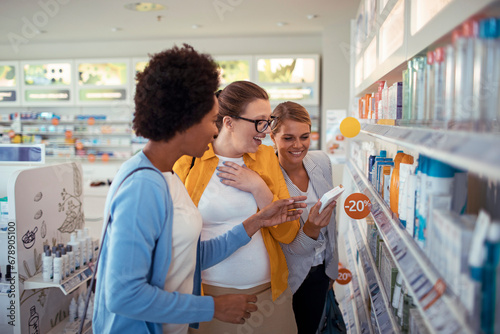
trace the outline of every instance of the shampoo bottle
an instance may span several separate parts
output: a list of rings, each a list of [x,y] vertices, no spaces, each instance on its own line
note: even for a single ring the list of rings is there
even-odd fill
[[[80,256],[81,260],[80,265],[82,267],[86,265],[87,263],[88,257],[87,250],[86,241],[83,234],[83,230],[79,229],[77,229],[77,242],[81,243],[80,244]]]
[[[390,189],[390,207],[392,212],[398,214],[398,207],[399,185],[399,169],[401,161],[404,155],[403,151],[398,151],[394,159],[394,168],[392,172],[391,178]]]
[[[91,262],[93,259],[93,245],[89,230],[90,229],[86,227],[85,229],[84,227],[84,235],[85,241],[87,248],[87,256],[88,262]]]
[[[68,257],[69,270],[70,274],[75,272],[75,259],[73,250],[71,245],[67,245],[66,248],[66,250]]]
[[[54,268],[54,272],[53,279],[54,283],[59,283],[62,281],[63,275],[63,265],[62,260],[63,262],[61,255],[61,251],[57,251],[54,260],[53,264]]]
[[[70,238],[70,242],[68,243],[72,248],[74,256],[75,270],[79,270],[82,263],[81,260],[81,254],[80,243],[77,239],[75,234],[73,231]]]
[[[51,251],[50,249],[46,249],[42,262],[43,267],[43,271],[42,276],[44,281],[48,282],[53,280],[53,261]]]

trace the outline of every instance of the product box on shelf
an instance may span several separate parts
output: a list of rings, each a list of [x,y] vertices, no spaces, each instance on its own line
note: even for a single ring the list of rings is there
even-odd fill
[[[392,302],[392,299],[398,271],[397,267],[393,260],[391,255],[384,244],[385,243],[381,243],[380,266],[380,274],[384,288],[390,302]]]

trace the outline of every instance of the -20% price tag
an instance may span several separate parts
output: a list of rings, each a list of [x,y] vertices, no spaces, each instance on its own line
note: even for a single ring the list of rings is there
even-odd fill
[[[371,203],[368,197],[361,193],[355,193],[350,195],[345,199],[344,204],[344,208],[346,213],[350,218],[355,219],[362,219],[368,216],[370,212],[371,207]]]
[[[352,278],[352,274],[348,269],[344,268],[340,268],[339,271],[338,276],[335,282],[341,285],[345,285],[349,283],[350,282]]]

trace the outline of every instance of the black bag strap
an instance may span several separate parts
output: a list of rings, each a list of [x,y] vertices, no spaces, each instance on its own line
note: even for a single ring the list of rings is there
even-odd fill
[[[78,333],[82,334],[87,311],[92,290],[95,282],[95,278],[97,271],[99,261],[106,233],[110,223],[111,214],[111,210],[109,210],[106,217],[105,221],[105,226],[104,230],[100,244],[99,251],[94,267],[92,276],[90,284],[88,288],[87,296],[85,302],[85,306],[84,310],[83,315]],[[110,203],[111,201],[117,193],[119,189],[126,179],[136,172],[142,170],[149,169],[159,173],[163,176],[157,169],[150,167],[140,167],[133,170],[126,175],[119,184],[111,198]]]

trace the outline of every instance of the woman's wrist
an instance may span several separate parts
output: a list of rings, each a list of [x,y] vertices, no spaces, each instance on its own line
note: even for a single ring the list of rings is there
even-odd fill
[[[258,217],[258,213],[257,213],[246,219],[242,224],[245,229],[245,230],[250,238],[261,228],[260,224],[260,220],[256,217]]]
[[[311,221],[307,220],[304,225],[303,228],[304,233],[309,237],[315,240],[317,240],[320,234],[321,228],[309,222]]]

